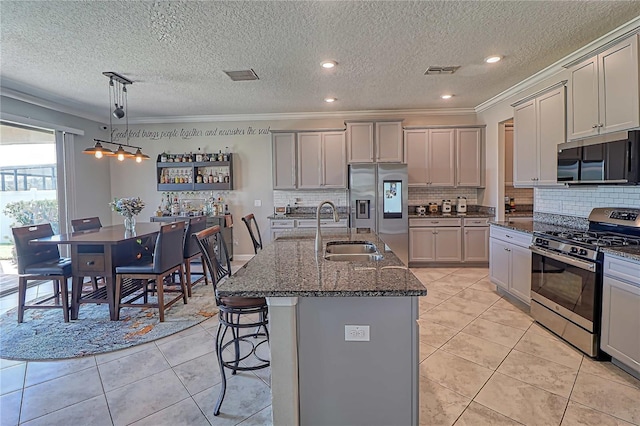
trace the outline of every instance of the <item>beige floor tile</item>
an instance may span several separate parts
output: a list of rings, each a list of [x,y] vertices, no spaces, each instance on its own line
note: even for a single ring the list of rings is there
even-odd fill
[[[500,366],[497,371],[516,379],[543,389],[568,399],[575,381],[577,373],[577,369],[558,364],[514,349],[509,354]]]
[[[202,426],[209,426],[210,424],[207,419],[202,413],[192,398],[187,398],[183,400],[136,422],[131,425],[140,426],[177,425]]]
[[[22,364],[26,364],[26,361],[11,360],[5,359],[0,358],[0,370],[5,368],[14,366]]]
[[[457,426],[478,426],[482,425],[501,426],[514,426],[522,424],[482,405],[472,401],[455,424]]]
[[[559,341],[563,340],[561,339],[552,332],[534,321],[531,325],[527,332],[534,333],[550,338],[551,338],[555,339]]]
[[[442,278],[448,274],[445,272],[430,269],[422,268],[412,268],[411,270],[418,279],[424,284]]]
[[[471,301],[455,296],[454,296],[449,299],[441,304],[440,303],[440,307],[447,309],[476,317],[480,315],[487,310],[488,304],[480,303]]]
[[[500,301],[496,302],[480,316],[484,319],[524,330],[528,329],[533,321],[531,317],[523,312],[516,310],[505,309],[501,306],[497,306]]]
[[[482,291],[489,292],[497,294],[496,291],[496,285],[490,281],[491,280],[487,277],[480,280],[475,283],[470,287],[469,288]]]
[[[104,391],[108,392],[117,388],[148,377],[170,368],[168,363],[158,348],[154,346],[147,350],[131,354],[103,364],[97,365],[102,379]]]
[[[419,311],[421,314],[427,312],[437,306],[437,304],[427,302],[425,297],[421,297],[420,299],[419,306]]]
[[[433,282],[432,284],[443,285],[460,290],[462,290],[469,287],[479,280],[463,276],[452,274],[439,279]]]
[[[552,337],[548,337],[532,332],[527,332],[514,348],[518,350],[533,355],[573,368],[577,370],[583,358],[583,354],[572,347],[565,342]]]
[[[215,350],[192,360],[188,361],[173,368],[176,374],[191,395],[194,395],[212,386],[218,384],[221,380],[221,376]]]
[[[173,371],[169,369],[146,378],[106,393],[107,402],[110,407],[118,407],[110,412],[115,426],[126,425],[146,417],[184,399],[189,397],[189,394]]]
[[[477,280],[487,277],[489,273],[489,268],[461,268],[454,272],[453,271],[453,275],[460,276]]]
[[[442,386],[437,383],[422,377],[420,379],[419,412],[419,419],[420,425],[439,426],[448,426],[453,425],[456,420],[467,406],[471,400]]]
[[[18,364],[5,368],[1,370],[0,389],[0,395],[2,395],[14,392],[17,390],[21,390],[24,386],[25,380],[25,375],[27,367],[26,363]]]
[[[455,295],[466,287],[462,287],[438,281],[434,281],[427,284],[426,286],[428,291],[433,290],[437,291],[437,292],[451,296]]]
[[[103,390],[97,368],[96,366],[73,374],[66,375],[24,389],[21,416],[21,422],[25,422],[86,400],[103,394]]]
[[[476,316],[466,314],[451,310],[446,308],[443,303],[420,316],[421,319],[449,327],[458,331],[462,329],[476,318]]]
[[[511,349],[507,347],[473,336],[462,333],[459,333],[440,348],[443,350],[480,365],[495,370],[505,358]]]
[[[609,380],[640,389],[640,380],[632,376],[620,368],[610,362],[597,361],[587,357],[584,357],[583,361],[580,367],[580,372],[582,372],[598,376]]]
[[[478,318],[475,320],[462,330],[463,333],[477,337],[511,348],[513,348],[523,336],[525,332],[524,330],[518,329],[482,319],[483,318]]]
[[[208,331],[202,329],[200,332],[187,335],[179,339],[172,340],[162,343],[158,342],[157,346],[162,352],[171,366],[175,366],[196,358],[212,351],[215,350],[215,343]]]
[[[94,356],[87,356],[89,357],[75,358],[66,360],[39,362],[28,362],[25,381],[25,386],[29,386],[44,382],[62,376],[75,373],[96,366],[96,361]]]
[[[559,425],[567,403],[567,399],[496,372],[482,389],[475,399],[475,401],[510,418],[527,425]]]
[[[112,425],[110,414],[104,394],[92,398],[78,403],[27,422],[21,423],[21,425],[30,426],[56,426],[79,425],[104,426],[108,426]]]
[[[603,412],[632,423],[640,424],[640,389],[607,380],[603,378],[582,372],[579,372],[576,382],[571,395],[571,400]]]
[[[235,425],[267,407],[271,404],[271,395],[270,388],[254,375],[247,372],[239,372],[237,375],[228,377],[226,394],[221,407],[221,411],[219,416],[213,416],[213,410],[219,394],[221,385],[219,384],[197,394],[193,397],[200,409],[207,417],[211,424],[218,425]]]
[[[157,348],[155,341],[140,345],[134,346],[126,349],[110,352],[103,354],[97,355],[95,356],[97,364],[102,364],[108,362],[113,361],[119,358],[130,355],[134,353],[148,350],[152,348]],[[163,340],[161,338],[158,342]]]
[[[439,349],[424,362],[419,366],[421,376],[438,383],[445,387],[469,398],[473,398],[486,382],[494,371],[486,368],[472,362]]]
[[[426,359],[433,353],[438,349],[438,348],[422,342],[419,345],[419,363],[423,362]]]
[[[264,409],[245,420],[237,426],[272,426],[272,408],[273,407],[269,406]]]
[[[529,308],[527,305],[513,297],[504,296],[495,303],[494,307],[499,308],[503,308],[511,310],[518,312],[522,312],[529,313]]]
[[[472,285],[472,287],[466,289],[457,294],[457,298],[458,297],[468,300],[487,304],[489,306],[493,304],[500,299],[500,296],[496,293],[474,289]]]
[[[427,287],[427,295],[423,297],[427,303],[439,304],[449,299],[453,295],[445,293],[434,287]]]
[[[22,396],[22,387],[20,390],[10,393],[5,394],[0,396],[0,423],[4,426],[17,426],[19,421]]]
[[[425,343],[436,347],[440,347],[455,335],[456,335],[458,331],[441,325],[436,323],[428,322],[421,319],[418,320],[419,326],[420,343]]]
[[[585,406],[572,401],[570,401],[564,415],[561,426],[631,426],[631,424],[622,420]]]

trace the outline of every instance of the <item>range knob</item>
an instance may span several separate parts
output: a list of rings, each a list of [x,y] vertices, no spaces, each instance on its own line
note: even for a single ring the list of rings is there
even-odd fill
[[[579,255],[581,255],[586,256],[588,253],[586,249],[580,249],[579,251]]]
[[[571,247],[570,252],[576,254],[574,253],[578,253],[578,248],[576,247]]]
[[[535,239],[535,243],[540,244],[543,242],[542,238],[538,237]]]

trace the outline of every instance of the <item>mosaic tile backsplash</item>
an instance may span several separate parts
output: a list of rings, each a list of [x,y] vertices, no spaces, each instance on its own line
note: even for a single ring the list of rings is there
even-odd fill
[[[289,205],[292,207],[317,207],[320,202],[327,200],[332,201],[336,206],[343,207],[348,206],[348,191],[343,189],[341,190],[293,190],[289,191],[281,190],[274,190],[273,193],[274,206],[285,206]]]
[[[623,207],[640,208],[640,186],[610,186],[588,187],[573,186],[568,188],[536,188],[534,191],[534,212],[557,214],[586,218],[594,207]]]
[[[409,205],[424,205],[430,202],[434,202],[441,204],[443,199],[450,200],[454,202],[458,196],[462,196],[467,197],[467,205],[473,205],[477,204],[477,189],[471,188],[462,188],[458,189],[452,188],[433,188],[409,187],[408,192],[408,197]]]

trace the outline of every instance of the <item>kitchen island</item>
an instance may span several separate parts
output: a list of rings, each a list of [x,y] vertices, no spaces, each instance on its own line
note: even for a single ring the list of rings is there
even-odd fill
[[[371,241],[378,247],[384,259],[376,261],[331,261],[324,258],[323,253],[315,254],[313,234],[280,238],[267,246],[234,275],[219,286],[220,296],[266,297],[269,305],[270,327],[272,406],[274,424],[391,424],[400,425],[418,424],[418,296],[425,296],[428,291],[376,234],[324,230],[324,244],[330,241]],[[358,326],[353,333],[345,326]]]

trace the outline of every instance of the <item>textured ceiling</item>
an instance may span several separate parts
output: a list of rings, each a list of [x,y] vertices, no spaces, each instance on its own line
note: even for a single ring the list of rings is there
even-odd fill
[[[129,118],[148,117],[338,111],[450,108],[473,108],[606,33],[640,15],[640,1],[303,1],[203,1],[154,2],[150,1],[0,1],[1,85],[108,120],[108,80],[101,72],[116,71],[135,81],[129,92]],[[222,71],[253,68],[261,80],[233,82]],[[423,76],[428,65],[460,65],[455,75]],[[334,59],[340,64],[330,72],[319,67],[321,60]],[[494,53],[504,55],[504,60],[491,66],[482,60]],[[456,95],[446,102],[438,98],[444,91]],[[330,95],[339,101],[328,105],[322,99]]]

